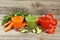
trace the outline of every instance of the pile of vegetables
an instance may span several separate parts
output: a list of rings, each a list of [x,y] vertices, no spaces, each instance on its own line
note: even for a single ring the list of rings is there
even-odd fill
[[[5,32],[8,32],[9,30],[11,30],[11,29],[15,29],[16,31],[22,32],[22,33],[32,32],[37,34],[41,33],[42,30],[48,33],[48,34],[53,34],[55,32],[56,26],[57,25],[57,20],[53,16],[52,14],[42,15],[42,16],[35,16],[35,17],[38,17],[36,18],[36,21],[32,21],[35,20],[34,16],[31,15],[29,13],[22,11],[21,12],[15,12],[16,13],[12,12],[2,18],[2,24],[4,27],[5,28]],[[26,20],[28,18],[28,21]],[[31,19],[30,17],[32,17]],[[29,16],[31,16],[29,17]],[[30,18],[30,19],[29,19]],[[31,26],[31,27],[30,26]]]

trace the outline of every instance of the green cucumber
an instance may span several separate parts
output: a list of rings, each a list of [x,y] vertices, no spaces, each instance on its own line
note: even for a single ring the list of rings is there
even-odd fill
[[[41,33],[41,29],[38,27],[36,27],[36,32],[37,34]]]
[[[27,33],[29,31],[26,29],[21,30],[22,33]]]
[[[36,33],[36,30],[34,29],[31,30],[33,31],[31,32]]]

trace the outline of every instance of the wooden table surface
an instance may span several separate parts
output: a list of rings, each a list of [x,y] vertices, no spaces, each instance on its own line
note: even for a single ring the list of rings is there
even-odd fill
[[[20,8],[27,8],[29,12],[30,11],[31,13],[38,14],[41,12],[40,11],[39,7],[40,9],[40,6],[35,8],[32,7],[32,2],[34,6],[36,2],[36,1],[26,1],[12,0],[0,0],[0,40],[60,40],[60,0],[44,0],[38,1],[38,2],[42,4],[46,7],[50,14],[51,13],[56,15],[54,17],[58,20],[57,29],[56,27],[56,32],[53,34],[49,34],[42,32],[39,34],[35,34],[30,32],[28,33],[23,33],[17,32],[14,30],[8,31],[10,32],[4,32],[4,28],[1,24],[2,20],[1,21],[2,17],[2,16],[7,15],[5,14],[10,12],[8,11],[14,11],[19,9]],[[39,5],[40,5],[40,4],[39,3]],[[37,10],[38,10],[38,11],[37,12]],[[39,10],[39,13],[38,12]],[[58,14],[58,15],[57,16],[57,14]]]
[[[58,24],[56,30],[57,31],[53,34],[49,34],[42,32],[39,34],[35,34],[30,32],[28,33],[23,33],[17,32],[14,30],[12,30],[8,32],[4,32],[4,29],[2,25],[1,24],[1,23],[0,24],[0,40],[60,40],[60,26],[59,28],[60,24],[60,21],[58,19],[60,18],[56,19],[58,20]],[[0,22],[3,22],[2,21],[1,18],[2,20],[2,16],[6,15],[4,14],[0,14]],[[60,16],[56,16],[55,14],[55,18],[60,17]]]

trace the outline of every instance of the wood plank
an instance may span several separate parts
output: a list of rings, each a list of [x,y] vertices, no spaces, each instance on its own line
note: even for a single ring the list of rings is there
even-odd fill
[[[28,6],[32,3],[37,2],[35,1],[0,1],[0,5],[1,7],[8,6],[8,7],[13,6],[14,7],[15,5],[15,7],[18,6],[27,5]],[[60,6],[60,2],[56,2],[44,1],[38,1],[41,3],[47,6],[48,4],[48,6],[51,5]],[[8,5],[9,3],[10,5],[11,6]],[[3,4],[3,5],[2,6],[2,4]],[[16,4],[17,4],[18,5],[16,5]]]
[[[49,1],[40,1],[39,0],[38,5],[40,5],[39,7],[33,8],[32,5],[33,2],[33,5],[37,6],[35,4],[38,2],[36,1],[6,1],[0,0],[0,12],[4,13],[5,11],[10,12],[7,10],[15,10],[18,9],[19,11],[19,8],[27,8],[29,12],[33,13],[31,14],[37,14],[35,13],[39,14],[40,13],[40,9],[41,7],[40,3],[43,5],[44,5],[44,6],[48,11],[50,13],[54,14],[58,14],[59,16],[60,12],[60,2],[58,2],[54,1],[56,2],[51,1],[53,2]],[[16,8],[17,9],[15,9],[15,8]]]
[[[60,0],[5,0],[6,1],[48,1],[59,2]],[[1,0],[3,1],[5,1],[3,0]]]

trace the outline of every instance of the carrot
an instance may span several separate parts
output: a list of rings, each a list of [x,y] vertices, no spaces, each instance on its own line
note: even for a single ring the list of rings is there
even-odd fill
[[[27,23],[25,21],[22,25],[22,27],[28,26],[27,25]]]
[[[11,22],[11,20],[9,21],[5,24],[3,25],[4,27],[8,26]]]
[[[11,24],[7,27],[6,26],[5,32],[6,32],[12,29],[13,28],[12,24],[13,26],[13,23],[9,23]]]

